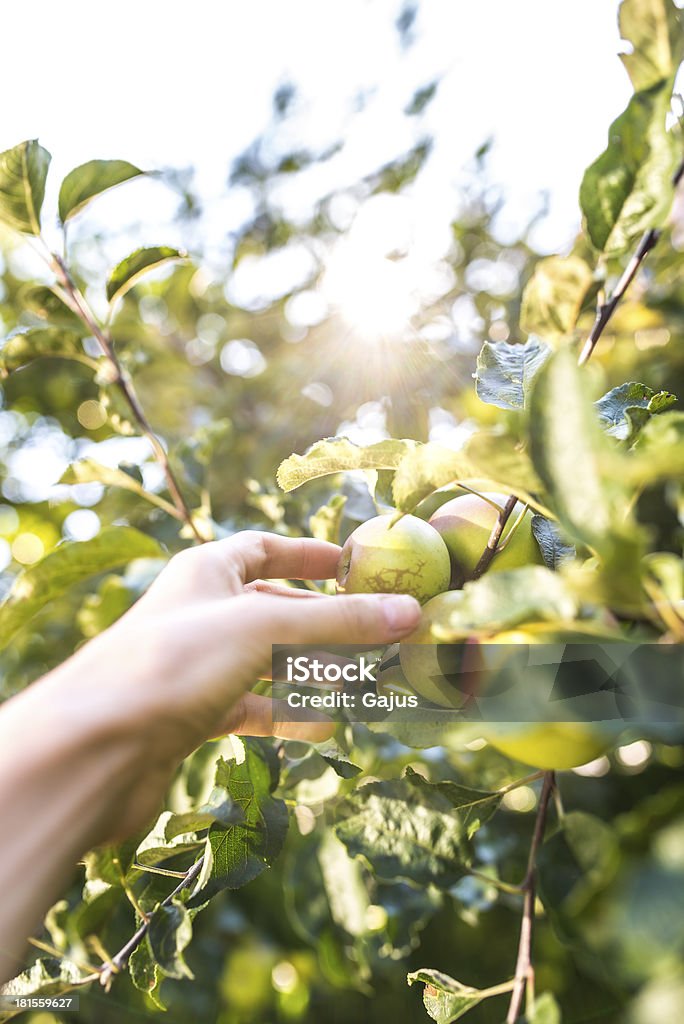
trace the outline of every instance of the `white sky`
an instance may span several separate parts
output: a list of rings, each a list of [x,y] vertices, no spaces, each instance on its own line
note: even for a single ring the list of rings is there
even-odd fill
[[[436,135],[437,146],[416,199],[421,216],[445,223],[457,200],[454,183],[459,170],[488,135],[495,137],[491,174],[507,190],[506,218],[515,224],[524,222],[542,189],[551,192],[551,216],[535,240],[549,250],[566,245],[578,222],[577,193],[582,170],[604,148],[608,124],[623,108],[630,93],[627,77],[618,58],[617,0],[424,0],[416,25],[417,44],[402,53],[394,26],[398,0],[226,0],[123,0],[104,6],[88,0],[34,0],[5,12],[4,80],[6,87],[0,129],[0,150],[35,136],[53,153],[52,198],[60,177],[76,164],[95,157],[121,157],[144,167],[197,165],[202,197],[212,203],[222,192],[230,162],[269,122],[273,89],[286,78],[298,83],[303,102],[296,125],[298,143],[315,147],[345,137],[344,156],[287,193],[291,209],[305,208],[315,188],[350,180],[411,145],[421,133],[415,119],[405,119],[400,112],[416,88],[447,72],[422,126]],[[176,203],[158,184],[140,180],[101,200],[89,217],[145,220],[145,243],[178,241],[169,222]],[[244,215],[244,196],[211,205],[206,231],[218,239]],[[367,88],[376,90],[363,114],[351,120],[347,101]]]

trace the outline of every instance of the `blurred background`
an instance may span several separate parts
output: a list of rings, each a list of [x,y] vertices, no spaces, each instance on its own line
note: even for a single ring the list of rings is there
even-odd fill
[[[459,445],[474,425],[501,415],[475,398],[471,376],[482,341],[525,340],[518,325],[522,290],[541,254],[571,252],[580,226],[577,194],[583,171],[604,147],[610,122],[624,109],[631,90],[621,62],[616,0],[408,3],[390,0],[254,1],[248,5],[124,0],[106,12],[79,0],[56,6],[42,1],[15,10],[2,67],[12,91],[0,124],[0,151],[35,136],[54,154],[44,213],[46,238],[61,249],[55,206],[60,180],[76,164],[95,158],[122,158],[154,173],[102,196],[68,227],[68,258],[94,309],[104,315],[106,271],[137,246],[167,244],[187,249],[188,259],[142,281],[118,305],[111,328],[122,360],[133,376],[149,418],[164,440],[190,502],[225,532],[252,525],[294,535],[310,532],[310,518],[339,487],[328,479],[286,496],[274,484],[278,462],[322,437],[340,434],[365,443],[392,435]],[[366,904],[342,921],[327,906],[337,867],[307,836],[345,782],[333,774],[312,772],[294,750],[286,790],[305,811],[285,860],[242,892],[220,900],[201,920],[188,958],[197,982],[169,983],[167,1020],[216,1022],[421,1019],[420,992],[405,989],[405,972],[428,963],[475,985],[509,975],[519,919],[485,887],[464,885],[450,897],[376,885],[361,868],[353,883],[366,891]],[[84,363],[41,359],[3,381],[0,391],[0,590],[63,539],[87,540],[108,523],[130,522],[175,549],[181,544],[176,523],[130,490],[59,483],[71,461],[87,456],[130,475],[152,492],[163,491],[163,477],[115,392]],[[607,911],[602,955],[572,955],[546,923],[540,928],[540,986],[560,992],[568,1021],[651,1022],[651,1006],[666,1007],[658,1020],[678,1020],[684,989],[670,970],[672,951],[684,948],[681,931],[662,937],[671,874],[684,870],[675,842],[684,804],[678,752],[642,743],[597,770],[590,797],[574,774],[564,784],[566,797],[608,819],[620,814],[631,843],[619,899]],[[631,378],[681,394],[683,314],[678,262],[684,238],[677,223],[611,324],[591,371],[606,388]],[[127,571],[74,590],[35,619],[0,660],[0,695],[9,696],[57,663],[128,608],[159,567],[135,562]],[[0,338],[42,322],[34,287],[51,279],[32,245],[0,232]],[[433,779],[457,777],[485,789],[509,779],[506,760],[441,749],[420,759],[420,770]],[[519,792],[506,808],[507,834],[484,836],[492,862],[505,853],[511,877],[521,876],[534,799]],[[158,1013],[122,978],[110,999],[84,992],[78,1020],[107,1024]],[[415,756],[395,740],[367,734],[352,757],[368,771],[391,778]],[[351,476],[344,485],[346,531],[374,512],[364,482]],[[660,852],[650,852],[643,831],[660,813],[672,832]],[[123,905],[111,914],[112,947],[130,924]],[[485,1004],[472,1012],[473,1024],[499,1021],[496,1007]],[[209,771],[204,753],[183,770],[191,779]],[[649,861],[649,884],[640,890],[633,872]],[[672,795],[666,810],[652,799],[659,788]],[[43,1013],[32,1024],[57,1020]]]

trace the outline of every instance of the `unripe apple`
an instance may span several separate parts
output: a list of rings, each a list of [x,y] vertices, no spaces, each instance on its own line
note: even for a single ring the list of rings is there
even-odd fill
[[[485,641],[471,640],[443,645],[435,641],[430,628],[433,622],[444,618],[462,599],[461,591],[452,591],[436,596],[425,606],[419,626],[400,646],[401,667],[408,683],[420,696],[442,707],[457,709],[463,708],[472,694],[476,699],[487,669],[494,675],[502,668],[500,659],[492,659],[487,650],[488,645],[592,643],[616,639],[615,635],[602,637],[588,631],[584,633],[579,625],[573,630],[565,632],[543,624],[535,632],[522,628],[501,633]],[[528,721],[524,722],[483,722],[479,732],[492,746],[508,756],[537,768],[563,770],[578,766],[599,757],[614,745],[624,728],[621,722],[591,722],[577,721],[543,722]]]
[[[481,733],[491,746],[508,756],[532,767],[547,770],[565,770],[577,767],[603,755],[615,744],[625,725],[619,722],[558,721],[554,722],[529,722],[495,723],[485,725]],[[486,643],[505,645],[522,644],[536,645],[543,644],[583,643],[588,644],[615,639],[615,636],[602,638],[590,632],[583,633],[579,625],[574,631],[564,632],[541,624],[537,630],[516,629],[498,634]]]
[[[474,494],[465,494],[445,503],[431,517],[429,522],[443,537],[450,554],[452,569],[451,586],[462,587],[465,582],[470,579],[484,551],[498,516],[497,509],[482,498]],[[500,543],[506,545],[495,554],[488,571],[508,570],[532,563],[543,564],[542,556],[531,529],[532,516],[528,511],[507,544],[506,539],[524,506],[518,501],[506,524]],[[502,509],[507,499],[507,495],[488,492],[484,495]]]
[[[376,675],[376,691],[379,695],[388,696],[413,696],[415,692],[408,683],[402,670],[400,660],[400,644],[393,644],[387,650],[378,667]]]
[[[461,591],[449,591],[433,597],[424,607],[419,625],[400,646],[401,667],[408,682],[418,694],[427,700],[446,708],[461,708],[470,695],[464,691],[463,660],[469,642],[442,644],[436,642],[431,632],[431,626],[450,612],[463,598]]]
[[[427,523],[411,515],[407,515],[393,523],[394,514],[390,513],[365,521],[348,537],[343,547],[337,570],[337,590],[344,593],[391,593],[412,595],[422,604],[448,588],[450,576],[450,561],[446,545],[438,533]]]

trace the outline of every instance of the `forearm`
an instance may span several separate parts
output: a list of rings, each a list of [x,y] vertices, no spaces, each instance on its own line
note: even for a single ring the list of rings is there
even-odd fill
[[[0,982],[20,971],[27,936],[37,929],[47,908],[68,882],[78,860],[87,849],[109,838],[116,829],[125,803],[146,774],[144,730],[124,725],[112,711],[114,698],[105,679],[87,678],[66,666],[0,707],[0,828],[3,839],[0,848],[0,876],[4,882],[0,916]],[[150,785],[149,774],[141,785]]]

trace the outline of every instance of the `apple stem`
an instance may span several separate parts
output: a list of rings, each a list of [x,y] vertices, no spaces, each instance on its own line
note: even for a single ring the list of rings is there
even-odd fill
[[[544,779],[538,806],[534,831],[528,858],[526,875],[521,887],[524,892],[524,901],[513,990],[505,1024],[515,1024],[520,1014],[526,990],[532,994],[534,990],[532,956],[532,944],[536,895],[536,862],[538,851],[544,838],[548,809],[555,786],[555,773],[547,770],[544,774]]]
[[[506,501],[503,507],[499,512],[496,523],[492,529],[485,548],[476,566],[471,578],[478,579],[488,568],[496,554],[498,549],[499,542],[502,536],[505,526],[513,511],[518,500],[515,495],[510,495]]]

